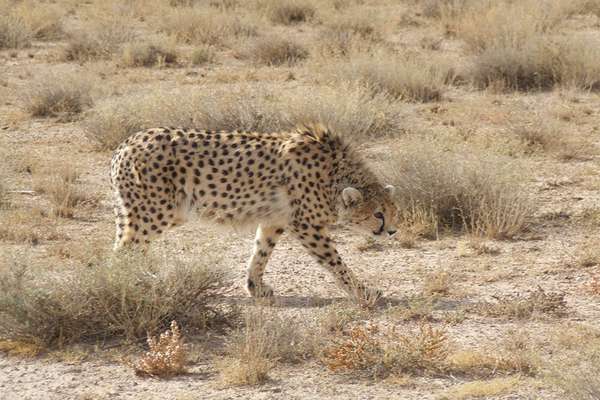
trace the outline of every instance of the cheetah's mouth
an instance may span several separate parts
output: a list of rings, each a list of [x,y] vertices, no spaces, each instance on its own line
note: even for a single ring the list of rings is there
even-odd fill
[[[385,222],[385,217],[383,216],[380,218],[379,219],[381,220],[381,224],[380,228],[376,231],[373,231],[373,234],[378,236],[382,234],[384,230]]]

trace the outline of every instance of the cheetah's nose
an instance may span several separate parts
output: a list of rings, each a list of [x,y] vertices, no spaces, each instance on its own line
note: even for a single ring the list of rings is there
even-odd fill
[[[393,236],[397,231],[398,230],[388,230],[387,232],[389,236]]]

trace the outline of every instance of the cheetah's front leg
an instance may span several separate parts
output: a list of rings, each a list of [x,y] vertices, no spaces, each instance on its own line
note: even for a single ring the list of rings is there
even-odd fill
[[[273,291],[268,285],[264,284],[262,279],[266,265],[278,239],[279,239],[284,230],[278,226],[265,226],[259,225],[256,233],[254,251],[249,261],[247,272],[247,279],[246,286],[247,290],[252,297],[273,297]]]
[[[374,289],[367,288],[344,263],[338,253],[325,228],[321,226],[300,223],[294,225],[294,233],[301,243],[319,263],[323,267],[332,274],[339,286],[359,304],[366,306],[373,306],[382,295],[381,291]]]

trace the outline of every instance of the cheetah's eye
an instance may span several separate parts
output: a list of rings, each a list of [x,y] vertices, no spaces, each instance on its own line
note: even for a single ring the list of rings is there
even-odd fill
[[[380,212],[377,212],[373,214],[375,218],[380,219],[384,219],[384,215]]]

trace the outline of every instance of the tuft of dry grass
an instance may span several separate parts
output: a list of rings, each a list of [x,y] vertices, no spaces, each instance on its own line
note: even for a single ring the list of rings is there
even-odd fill
[[[216,52],[212,47],[208,46],[201,46],[196,48],[192,52],[191,57],[191,61],[193,65],[197,66],[198,65],[202,65],[212,63],[216,60]]]
[[[157,91],[141,96],[126,96],[117,100],[109,99],[97,106],[90,114],[84,124],[87,135],[105,149],[112,149],[132,133],[143,128],[163,125],[188,126],[214,130],[241,130],[263,132],[271,132],[291,129],[299,124],[310,122],[320,122],[329,126],[332,130],[353,140],[363,140],[369,137],[393,136],[401,131],[401,118],[398,112],[398,105],[383,94],[374,95],[359,87],[353,86],[300,88],[284,91],[275,91],[259,85],[248,85],[201,91],[184,90],[172,91]],[[305,101],[309,95],[311,102]]]
[[[62,38],[64,34],[62,19],[64,15],[64,11],[58,5],[27,0],[20,3],[13,8],[13,13],[20,18],[31,33],[32,37],[39,40],[54,40]]]
[[[271,66],[287,65],[291,66],[308,58],[309,54],[308,50],[303,46],[294,41],[282,38],[278,36],[269,36],[256,39],[253,44],[238,54],[244,58],[250,58],[255,64]]]
[[[268,372],[275,366],[276,362],[297,362],[312,356],[316,351],[316,338],[308,334],[303,326],[281,318],[263,309],[249,311],[246,315],[244,329],[236,331],[228,338],[225,350],[225,358],[218,360],[216,365],[224,383],[231,385],[255,385],[263,383],[268,379]]]
[[[87,340],[115,338],[125,340],[135,340],[165,329],[171,320],[178,320],[186,324],[188,329],[203,329],[224,320],[223,312],[209,305],[208,301],[221,284],[221,273],[210,268],[216,258],[207,252],[204,258],[184,263],[173,257],[158,257],[136,253],[125,253],[118,256],[91,259],[86,266],[76,270],[48,265],[33,266],[26,260],[13,257],[2,260],[0,268],[0,336],[13,340],[27,341],[51,347]]]
[[[489,380],[478,380],[457,385],[452,387],[443,394],[441,399],[448,400],[484,399],[512,393],[516,389],[522,385],[522,380],[518,377],[500,377]]]
[[[218,47],[230,45],[234,39],[244,40],[257,35],[257,27],[246,18],[242,19],[233,14],[222,12],[215,9],[193,7],[195,8],[178,8],[163,16],[158,23],[166,34],[170,35],[180,42],[191,44],[200,44]]]
[[[124,44],[119,60],[119,65],[126,67],[151,67],[156,65],[161,66],[174,65],[177,61],[178,55],[173,45],[170,45],[165,43],[143,42],[142,43],[134,42],[132,43]]]
[[[56,165],[49,168],[36,171],[32,173],[33,188],[37,193],[46,195],[51,205],[50,213],[54,216],[68,218],[72,218],[74,214],[76,206],[87,198],[85,194],[77,187],[76,182],[79,174],[75,168],[68,164],[58,166]]]
[[[16,49],[29,47],[31,45],[31,41],[33,34],[23,19],[10,13],[2,13],[0,16],[0,49]]]
[[[595,296],[600,296],[600,276],[597,275],[590,278],[590,280],[587,286],[587,289],[589,293]]]
[[[427,275],[424,280],[423,285],[423,292],[426,296],[441,295],[449,295],[451,288],[451,277],[449,273],[445,271],[439,271]]]
[[[430,322],[434,321],[433,311],[437,300],[435,296],[413,296],[408,298],[406,305],[400,305],[391,307],[386,310],[386,314],[390,315],[391,317],[400,321],[415,321]]]
[[[479,154],[472,149],[443,142],[438,143],[439,138],[418,137],[410,139],[391,150],[390,159],[380,168],[383,175],[388,177],[387,181],[397,186],[397,199],[401,209],[401,217],[408,222],[423,225],[422,231],[429,225],[429,236],[436,237],[439,229],[445,227],[462,229],[472,234],[492,238],[509,238],[522,231],[525,226],[531,207],[529,198],[522,183],[524,177],[515,175],[514,161],[485,154]]]
[[[490,317],[516,319],[528,319],[539,315],[562,316],[566,313],[566,303],[563,293],[547,293],[540,286],[534,291],[524,294],[513,296],[496,297],[496,302],[483,302],[473,307],[472,310],[482,315]]]
[[[43,241],[51,241],[64,239],[67,237],[58,231],[55,223],[47,216],[46,212],[39,209],[28,209],[16,208],[4,211],[1,215],[3,223],[0,226],[0,240],[19,243],[25,243],[34,246],[39,244]]]
[[[383,377],[394,374],[433,372],[438,372],[443,369],[448,353],[446,335],[444,331],[421,324],[417,331],[405,334],[399,334],[393,331],[389,332],[383,337],[378,336],[379,330],[373,326],[352,328],[347,335],[335,340],[333,344],[326,348],[323,352],[322,361],[331,371],[344,371],[365,372],[375,377]]]
[[[62,58],[66,61],[73,61],[81,63],[99,59],[109,59],[115,54],[119,52],[122,46],[126,43],[133,42],[135,38],[135,34],[129,23],[125,17],[119,18],[101,18],[88,24],[85,31],[71,33],[66,46],[63,51]]]
[[[148,336],[147,341],[149,351],[145,353],[143,357],[132,365],[137,376],[147,376],[165,378],[183,374],[187,372],[185,367],[186,359],[185,344],[178,325],[176,321],[172,321],[169,329],[164,332],[157,338]]]
[[[443,64],[437,62],[427,63],[414,57],[399,57],[383,53],[366,56],[353,57],[352,62],[336,66],[336,73],[342,80],[356,80],[375,92],[384,92],[393,98],[406,101],[423,102],[436,101],[441,99],[445,83],[450,73],[448,69],[443,68]]]
[[[263,0],[260,4],[264,10],[265,13],[271,22],[284,25],[291,25],[310,21],[315,17],[316,9],[310,0]]]
[[[382,35],[375,21],[367,15],[361,14],[353,14],[355,15],[337,17],[331,20],[320,33],[317,41],[317,45],[323,55],[331,55],[344,57],[370,51],[374,46],[382,41]]]
[[[594,154],[593,147],[584,137],[574,135],[564,131],[556,121],[552,121],[544,120],[540,117],[535,119],[533,123],[526,123],[514,125],[509,128],[509,132],[517,136],[521,141],[525,149],[525,154],[535,154],[539,152],[546,153],[564,161],[589,159]]]
[[[464,349],[456,351],[450,354],[447,361],[449,371],[456,375],[472,377],[489,377],[500,374],[518,374],[528,376],[535,376],[540,372],[542,363],[537,350],[533,345],[529,337],[523,332],[512,332],[504,339],[489,345],[485,345],[478,349]]]
[[[89,77],[72,70],[45,72],[36,77],[30,85],[21,92],[21,97],[25,110],[34,117],[58,117],[64,121],[72,121],[82,112],[93,105],[92,93],[93,85]]]

